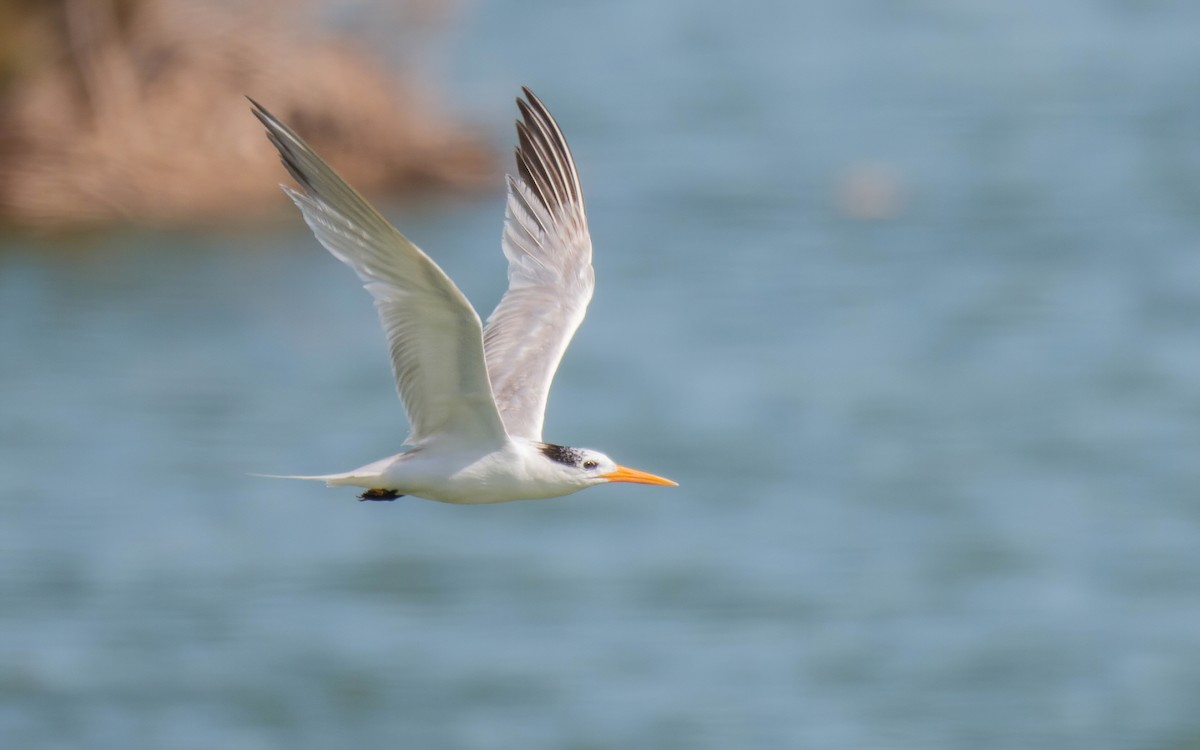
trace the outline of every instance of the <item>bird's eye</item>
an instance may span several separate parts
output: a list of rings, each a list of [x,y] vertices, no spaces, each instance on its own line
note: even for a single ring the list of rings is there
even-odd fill
[[[587,460],[582,463],[582,468],[589,470],[594,469],[598,467],[598,462],[594,460]]]

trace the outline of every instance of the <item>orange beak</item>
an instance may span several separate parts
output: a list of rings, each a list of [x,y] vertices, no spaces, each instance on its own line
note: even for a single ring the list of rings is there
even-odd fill
[[[621,466],[618,466],[616,470],[607,474],[601,475],[601,477],[611,482],[621,482],[668,486],[679,486],[676,482],[645,472]]]

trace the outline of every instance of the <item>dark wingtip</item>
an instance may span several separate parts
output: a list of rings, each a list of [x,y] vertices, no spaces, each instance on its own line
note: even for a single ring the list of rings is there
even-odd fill
[[[526,86],[521,86],[527,102],[518,99],[518,105],[525,111],[533,111],[538,118],[553,121],[553,117],[550,115],[549,110],[536,94]]]
[[[263,105],[248,95],[244,96],[252,105],[251,112],[270,131],[278,130],[282,129],[279,120]]]
[[[254,115],[261,121],[265,116],[271,119],[275,119],[264,106],[249,95],[244,95],[247,100],[252,105],[251,110]]]
[[[518,106],[524,111],[536,110],[540,116],[549,117],[549,110],[536,94],[527,86],[522,86],[521,89],[524,95],[525,99],[517,99]]]
[[[295,181],[309,192],[316,192],[316,188],[311,177],[303,167],[297,149],[303,150],[308,148],[298,136],[280,121],[263,105],[247,95],[246,99],[252,103],[252,113],[266,129],[267,138],[278,152],[282,164]]]
[[[519,110],[523,117],[527,121],[532,122],[535,117],[534,110],[532,103],[528,102],[524,99],[517,99],[516,101]]]

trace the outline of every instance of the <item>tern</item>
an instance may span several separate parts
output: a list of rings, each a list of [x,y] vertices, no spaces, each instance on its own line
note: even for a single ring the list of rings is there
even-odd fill
[[[508,175],[505,218],[501,245],[508,262],[508,289],[484,326],[468,300],[436,263],[394,227],[287,126],[251,98],[252,109],[300,190],[282,185],[323,247],[356,272],[373,298],[387,339],[396,386],[411,428],[402,452],[341,474],[279,477],[323,481],[329,486],[365,487],[361,500],[388,500],[407,495],[454,504],[480,504],[564,496],[595,485],[614,482],[678,486],[671,480],[619,465],[601,452],[542,441],[544,413],[553,376],[570,341],[582,321],[593,292],[592,247],[577,170],[562,131],[543,103],[525,87],[518,100],[516,176]]]

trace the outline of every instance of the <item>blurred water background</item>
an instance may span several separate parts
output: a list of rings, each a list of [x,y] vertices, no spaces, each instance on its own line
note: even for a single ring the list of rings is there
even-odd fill
[[[597,295],[552,393],[546,435],[679,480],[678,490],[625,486],[594,489],[564,500],[463,508],[415,500],[356,504],[352,491],[248,477],[246,473],[344,470],[395,451],[406,432],[369,298],[293,216],[276,228],[195,232],[130,231],[56,240],[11,234],[0,239],[0,727],[6,748],[983,748],[1200,748],[1200,19],[1200,5],[1186,2],[616,2],[469,2],[422,63],[458,107],[508,145],[518,85],[529,84],[555,111],[580,161],[596,247]],[[501,182],[479,201],[411,203],[388,211],[487,314],[503,290]],[[332,18],[390,54],[387,34],[364,2],[335,4]]]

